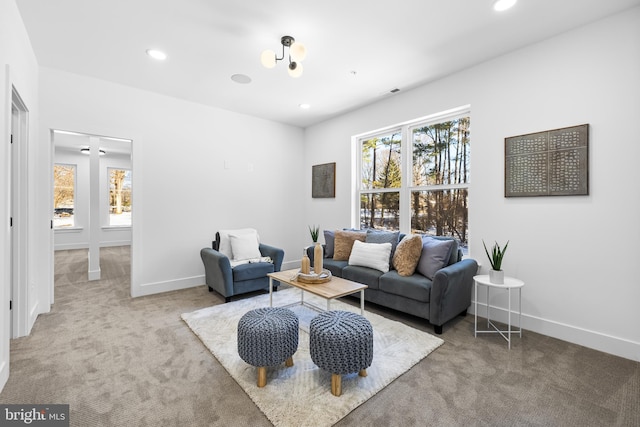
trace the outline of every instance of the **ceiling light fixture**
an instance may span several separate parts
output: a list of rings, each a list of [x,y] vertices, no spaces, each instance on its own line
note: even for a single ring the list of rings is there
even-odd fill
[[[294,38],[290,36],[284,36],[281,38],[282,50],[282,56],[278,57],[274,51],[269,49],[262,52],[261,57],[261,62],[264,67],[269,68],[274,68],[277,62],[285,58],[285,47],[289,48],[289,59],[288,72],[290,76],[296,78],[302,76],[303,68],[301,61],[305,60],[306,54],[306,48],[303,44],[296,42]]]
[[[494,10],[499,11],[504,11],[514,6],[517,1],[518,0],[496,0],[493,6]]]
[[[147,55],[157,60],[165,60],[168,56],[163,52],[159,50],[153,49],[147,49],[146,51]]]
[[[87,147],[79,149],[81,150],[79,151],[84,154],[90,154],[90,148]],[[99,155],[101,156],[106,155],[106,154],[105,150],[101,149],[99,149]]]

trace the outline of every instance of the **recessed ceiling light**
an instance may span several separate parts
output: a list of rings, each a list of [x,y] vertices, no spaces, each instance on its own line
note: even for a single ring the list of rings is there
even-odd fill
[[[159,50],[153,49],[147,49],[146,52],[149,56],[157,60],[165,60],[168,56],[163,52]]]
[[[518,0],[496,0],[493,6],[494,10],[499,11],[504,11],[514,6],[517,1]]]
[[[310,108],[310,104],[304,103],[300,104],[299,103],[299,108],[304,109],[308,109]]]
[[[232,80],[237,83],[242,84],[247,84],[251,82],[252,81],[250,77],[246,75],[242,74],[235,74],[231,76],[231,80]]]

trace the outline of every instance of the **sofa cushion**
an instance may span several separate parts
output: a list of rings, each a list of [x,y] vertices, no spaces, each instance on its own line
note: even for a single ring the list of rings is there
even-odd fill
[[[244,233],[237,234],[232,232],[228,234],[231,246],[232,257],[231,259],[235,261],[253,259],[259,259],[262,255],[259,249],[259,243],[257,239],[257,234],[242,234]]]
[[[335,230],[335,234],[334,249],[334,254],[333,259],[340,261],[348,261],[352,248],[354,240],[359,240],[364,242],[366,238],[366,232],[344,231]]]
[[[378,270],[366,267],[347,265],[342,271],[342,277],[348,280],[364,284],[368,286],[372,289],[379,289],[379,285],[378,280],[384,273]]]
[[[354,265],[372,268],[384,272],[389,271],[389,262],[392,245],[389,242],[385,243],[367,243],[355,240],[353,244],[352,250],[348,261],[349,265]]]
[[[348,265],[348,261],[337,261],[331,258],[323,259],[323,268],[331,271],[332,275],[338,277],[342,277],[342,270]]]
[[[444,240],[434,239],[427,236],[422,236],[422,251],[416,270],[432,281],[437,271],[448,265],[448,264],[455,241],[456,240]]]
[[[389,262],[391,266],[396,248],[399,242],[399,231],[394,232],[368,229],[365,242],[368,243],[390,243],[392,244]]]
[[[387,293],[404,297],[426,303],[430,302],[430,293],[433,282],[420,274],[415,274],[408,276],[401,276],[398,271],[392,270],[379,277],[379,289]]]
[[[334,231],[326,230],[323,231],[325,243],[324,253],[324,257],[327,258],[333,258],[334,252],[334,244],[335,238]]]
[[[254,263],[242,264],[237,266],[232,269],[233,281],[236,282],[254,279],[264,278],[268,273],[274,272],[274,265],[271,263],[260,262]]]
[[[393,266],[401,276],[410,276],[414,273],[421,255],[422,247],[422,240],[420,235],[414,235],[407,235],[397,246],[393,259]]]
[[[227,230],[219,230],[216,234],[216,239],[218,243],[218,247],[217,250],[221,253],[226,256],[231,260],[233,256],[231,247],[231,243],[229,238],[229,234],[233,232],[236,236],[247,234],[255,235],[257,241],[259,242],[259,237],[256,229],[248,228],[243,229]]]
[[[453,246],[451,250],[450,257],[446,265],[445,266],[451,265],[459,261],[459,244],[457,240],[452,237],[444,236],[423,236],[423,238],[430,237],[437,240],[444,241],[454,241]],[[461,260],[461,254],[460,257]]]

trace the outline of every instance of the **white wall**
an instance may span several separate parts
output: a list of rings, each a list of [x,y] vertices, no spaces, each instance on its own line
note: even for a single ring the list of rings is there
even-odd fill
[[[0,0],[0,243],[0,390],[5,383],[9,374],[10,313],[8,309],[10,290],[10,230],[9,226],[10,208],[10,148],[12,87],[16,88],[29,111],[27,143],[28,160],[26,196],[30,215],[26,219],[29,242],[39,241],[39,247],[29,245],[27,253],[27,273],[22,286],[27,300],[20,302],[24,307],[23,314],[26,319],[26,333],[30,330],[37,315],[43,308],[38,305],[42,297],[47,292],[49,283],[42,271],[49,271],[51,267],[51,257],[41,256],[44,251],[51,247],[49,228],[45,218],[38,210],[42,205],[40,201],[42,177],[36,172],[42,165],[32,153],[36,141],[38,118],[38,65],[18,10],[13,0]],[[38,265],[32,261],[39,258]]]
[[[76,150],[72,151],[67,149],[56,147],[54,155],[54,163],[76,165],[76,191],[74,203],[74,227],[70,229],[54,229],[54,250],[89,248],[90,184],[89,156],[82,154]],[[131,169],[131,157],[126,155],[109,154],[100,158],[100,169],[99,173],[100,187],[100,228],[99,247],[131,245],[131,227],[109,227],[109,177],[108,168]],[[87,136],[87,145],[89,145],[89,137]]]
[[[472,146],[472,186],[470,192],[470,255],[484,265],[484,273],[488,264],[481,240],[510,242],[503,266],[507,274],[524,279],[523,302],[524,328],[636,360],[640,360],[640,280],[634,266],[638,263],[640,235],[640,199],[638,195],[640,145],[635,127],[640,111],[640,7],[575,30],[482,64],[420,88],[395,95],[378,103],[306,129],[306,171],[314,164],[336,161],[337,165],[337,199],[310,199],[310,178],[305,181],[307,220],[328,229],[350,225],[352,197],[351,136],[361,133],[467,104],[471,104]],[[504,138],[511,136],[589,123],[590,196],[513,198],[504,198]],[[497,298],[491,302],[505,308],[507,299]]]
[[[132,295],[136,296],[204,284],[204,269],[199,253],[201,248],[210,245],[218,229],[253,227],[258,229],[262,241],[285,249],[285,261],[298,255],[306,232],[306,222],[303,217],[304,207],[297,201],[303,190],[300,177],[303,172],[303,130],[297,128],[151,93],[99,80],[41,67],[40,78],[40,134],[44,144],[50,138],[49,129],[71,130],[82,133],[113,136],[132,140],[133,233],[132,252]]]

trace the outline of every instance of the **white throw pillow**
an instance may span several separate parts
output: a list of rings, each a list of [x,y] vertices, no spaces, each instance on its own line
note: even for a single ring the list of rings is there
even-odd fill
[[[350,265],[368,267],[384,272],[389,272],[389,261],[392,247],[392,243],[366,243],[355,239],[348,262]]]
[[[229,235],[232,234],[239,236],[245,234],[255,235],[257,240],[259,241],[257,230],[250,228],[245,229],[227,230],[219,230],[218,233],[220,237],[220,241],[218,243],[218,251],[229,258],[230,260],[233,259],[233,255]]]
[[[259,243],[256,234],[236,234],[232,233],[228,235],[231,245],[232,255],[231,259],[235,261],[259,258],[262,256],[259,250]]]

